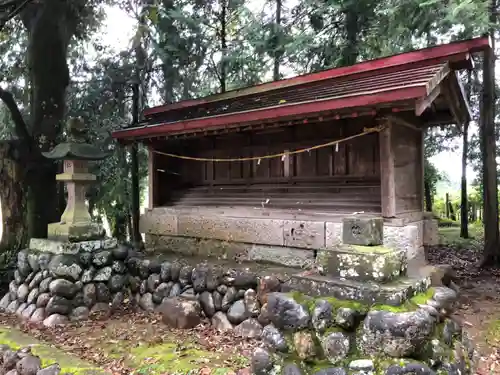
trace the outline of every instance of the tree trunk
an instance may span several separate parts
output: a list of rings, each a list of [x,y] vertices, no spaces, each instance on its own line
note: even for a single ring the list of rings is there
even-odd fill
[[[220,36],[221,50],[220,79],[221,93],[226,92],[227,86],[227,26],[228,0],[221,0],[220,26]]]
[[[33,94],[31,106],[31,132],[35,145],[42,151],[48,151],[56,145],[65,113],[65,94],[69,81],[69,72],[66,58],[69,42],[75,29],[74,21],[70,21],[67,16],[69,12],[67,3],[56,0],[47,0],[43,2],[34,2],[28,6],[23,15],[23,20],[29,36],[28,57]],[[28,172],[29,191],[28,195],[29,229],[30,237],[47,237],[47,223],[60,220],[57,182],[55,178],[57,167],[54,163],[41,159],[36,162],[36,167]],[[49,52],[51,58],[46,58]]]
[[[358,18],[358,14],[356,6],[356,2],[352,2],[349,6],[345,11],[346,44],[342,51],[342,59],[341,66],[347,66],[354,65],[356,62],[359,54],[358,47],[359,21]]]
[[[432,194],[430,185],[428,181],[426,180],[424,180],[424,188],[425,204],[425,208],[427,212],[432,212],[433,210]]]
[[[282,54],[282,50],[281,25],[281,20],[282,0],[276,0],[276,12],[275,19],[274,36],[275,40],[274,47],[273,75],[273,80],[278,81],[280,78],[280,66]]]
[[[491,33],[493,47],[484,51],[483,74],[483,92],[480,113],[480,123],[481,147],[483,167],[483,205],[484,207],[483,212],[485,239],[482,266],[492,266],[498,264],[500,259],[498,217],[497,175],[496,162],[495,107],[495,68],[494,45],[494,32]],[[495,23],[495,18],[496,1],[492,0],[491,7],[492,23]]]
[[[23,173],[23,169],[20,163],[12,158],[11,151],[15,146],[11,143],[3,141],[0,145],[0,206],[1,212],[2,234],[0,241],[0,255],[7,251],[15,253],[26,245],[27,240],[28,240],[24,217],[25,213],[25,198],[23,189],[24,183],[22,179]]]
[[[468,135],[469,121],[463,124],[462,144],[463,142],[462,159],[462,166],[461,189],[461,205],[460,209],[461,215],[461,225],[460,236],[463,238],[469,238],[468,227],[468,213],[469,209],[467,189],[467,175],[466,171],[467,167],[468,151]],[[472,78],[471,71],[469,71],[468,76],[467,101],[470,102],[472,91]]]

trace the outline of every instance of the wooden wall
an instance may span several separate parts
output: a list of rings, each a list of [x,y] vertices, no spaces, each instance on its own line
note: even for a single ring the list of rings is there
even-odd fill
[[[344,143],[289,156],[249,161],[215,162],[186,161],[159,155],[155,156],[156,167],[165,171],[157,174],[158,195],[154,205],[241,205],[292,208],[380,212],[380,171],[378,134],[369,134]],[[374,126],[374,124],[356,120],[297,125],[258,132],[244,132],[208,138],[196,138],[163,145],[158,149],[167,152],[209,158],[235,158],[267,155],[305,148],[350,136],[362,132],[364,126]]]
[[[404,126],[392,125],[392,144],[394,156],[395,194],[395,198],[396,214],[418,211],[423,211],[423,151],[422,132]]]

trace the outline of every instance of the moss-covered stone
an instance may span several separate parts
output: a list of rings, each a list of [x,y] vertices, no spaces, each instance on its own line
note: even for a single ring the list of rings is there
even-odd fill
[[[52,346],[36,340],[16,329],[11,327],[0,327],[0,344],[8,346],[15,350],[25,347],[30,346],[34,355],[35,354],[41,358],[43,368],[57,362],[61,368],[61,373],[71,373],[75,375],[109,375],[111,374],[99,368],[92,364],[75,357],[67,354],[63,351]]]

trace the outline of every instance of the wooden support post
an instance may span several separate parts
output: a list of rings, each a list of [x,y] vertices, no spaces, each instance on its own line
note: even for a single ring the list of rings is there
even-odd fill
[[[386,128],[379,133],[380,161],[381,189],[381,200],[382,216],[385,218],[392,218],[396,216],[395,182],[394,157],[393,147],[392,146],[391,125],[390,121],[386,121]]]
[[[155,190],[157,177],[156,174],[156,156],[154,152],[154,148],[151,144],[148,148],[148,208],[153,210],[156,200],[155,196],[156,192]]]

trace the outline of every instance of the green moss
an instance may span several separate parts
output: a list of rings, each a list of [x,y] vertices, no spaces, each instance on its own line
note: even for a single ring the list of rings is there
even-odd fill
[[[430,287],[426,292],[415,294],[410,300],[411,303],[415,305],[424,304],[430,299],[434,296],[434,292],[435,292],[434,288]]]
[[[352,249],[358,252],[362,252],[378,254],[384,254],[393,251],[392,249],[380,245],[378,246],[369,246],[353,245],[349,245]]]
[[[131,367],[136,369],[139,374],[149,375],[166,373],[173,374],[178,373],[185,374],[205,366],[212,368],[218,368],[218,374],[222,375],[235,369],[225,367],[231,362],[224,356],[219,353],[203,350],[194,345],[190,344],[185,346],[167,342],[156,345],[141,345],[131,349],[128,355],[125,359],[125,363]],[[242,357],[233,358],[232,364],[241,367],[247,365],[247,360]]]
[[[487,333],[486,337],[486,341],[489,345],[494,346],[498,345],[500,342],[500,319],[493,319],[488,325]]]
[[[62,369],[61,373],[71,373],[75,375],[101,375],[108,374],[103,370],[98,368],[91,364],[69,355],[62,351],[50,345],[41,343],[27,335],[10,327],[0,327],[0,344],[8,346],[15,350],[28,346],[31,346],[33,354],[39,356],[42,362],[43,367],[58,363]]]
[[[313,311],[317,300],[324,300],[328,302],[333,308],[334,312],[341,307],[346,308],[350,308],[365,314],[369,310],[369,306],[360,302],[351,300],[342,300],[332,297],[318,297],[314,298],[297,291],[286,293],[286,294],[297,302],[303,305],[309,312]]]

